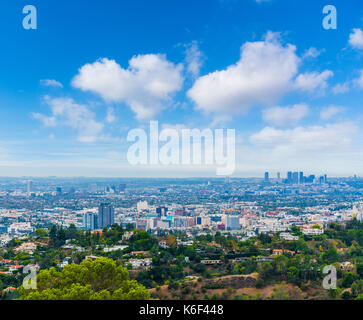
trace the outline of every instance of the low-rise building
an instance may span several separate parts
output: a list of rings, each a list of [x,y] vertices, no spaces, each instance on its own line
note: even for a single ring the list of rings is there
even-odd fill
[[[288,241],[296,241],[300,238],[298,236],[294,236],[289,233],[284,233],[286,232],[280,234],[280,239],[282,239]]]
[[[150,258],[146,258],[144,259],[129,259],[127,263],[131,264],[133,269],[137,269],[138,268],[151,266],[152,262],[152,259]]]
[[[33,253],[36,249],[36,244],[32,242],[27,242],[20,245],[20,246],[15,249],[15,251],[16,253],[21,252],[26,252],[32,255]]]
[[[216,260],[208,259],[204,259],[206,260],[201,260],[201,263],[207,265],[214,265],[221,264],[221,260]]]

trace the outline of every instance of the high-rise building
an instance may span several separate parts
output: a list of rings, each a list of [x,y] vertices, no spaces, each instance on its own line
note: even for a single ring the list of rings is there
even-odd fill
[[[29,195],[32,191],[33,187],[33,181],[29,180],[27,182],[27,192]]]
[[[83,226],[84,230],[91,231],[98,229],[98,216],[96,213],[92,212],[88,212],[84,214],[83,219]]]
[[[269,182],[269,172],[265,172],[264,178],[265,182]]]
[[[112,205],[106,204],[100,204],[98,211],[98,228],[102,229],[111,227],[114,223],[114,209]]]
[[[168,211],[168,208],[166,207],[157,207],[156,209],[156,213],[157,213],[159,217],[163,217],[163,216],[165,217]]]
[[[288,183],[292,183],[292,179],[293,181],[292,177],[292,173],[290,170],[287,174],[287,181]]]
[[[279,171],[277,174],[277,179],[279,183],[281,180],[281,175]]]
[[[304,183],[304,173],[303,172],[299,172],[299,183],[302,184]]]
[[[298,172],[293,172],[292,178],[292,182],[295,184],[298,184],[299,180],[299,176]]]
[[[226,216],[226,226],[225,224],[226,230],[239,230],[240,228],[240,220],[239,216]]]

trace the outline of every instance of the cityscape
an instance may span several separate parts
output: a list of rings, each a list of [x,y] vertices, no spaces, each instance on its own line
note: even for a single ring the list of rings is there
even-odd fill
[[[17,296],[17,287],[24,277],[23,270],[27,265],[38,271],[51,268],[61,271],[67,266],[91,259],[95,261],[104,258],[114,259],[130,271],[130,277],[141,283],[144,287],[142,295],[162,299],[222,299],[266,299],[285,294],[291,299],[330,299],[337,297],[330,293],[337,290],[324,290],[319,283],[322,275],[320,268],[330,259],[338,267],[350,274],[356,267],[358,274],[362,271],[358,246],[362,240],[362,228],[353,238],[334,240],[339,242],[332,244],[330,239],[332,232],[340,226],[353,227],[352,223],[362,224],[363,214],[363,179],[356,176],[345,178],[331,178],[326,175],[306,175],[302,172],[287,172],[285,178],[278,172],[274,177],[267,171],[262,178],[240,179],[236,178],[146,179],[39,178],[0,178],[0,255],[0,272],[2,279],[3,298]],[[316,281],[314,295],[300,284],[301,279],[289,280],[287,289],[272,280],[262,280],[263,265],[276,263],[276,259],[298,260],[307,256],[315,273],[311,275],[297,272],[296,277],[311,277],[311,282]],[[194,283],[201,283],[199,290],[188,289]],[[237,281],[236,285],[228,286],[231,281]],[[222,295],[218,295],[222,288],[226,288]],[[270,296],[265,292],[275,289]],[[254,295],[248,294],[254,290]]]
[[[339,303],[350,305],[339,309],[346,311],[363,299],[363,1],[312,0],[302,1],[280,0],[98,0],[78,1],[20,0],[2,2],[0,24],[0,107],[0,307],[9,306],[13,315],[24,310],[27,318],[33,306],[42,312],[46,303],[55,312],[69,312],[72,303],[79,312],[99,313],[102,317],[114,307],[117,314],[131,313],[130,319],[172,318],[233,318],[251,308],[254,316],[263,318],[259,311],[292,317],[293,313],[284,312],[287,305],[308,318],[316,314],[308,306],[316,305],[327,317],[326,310],[335,312]]]

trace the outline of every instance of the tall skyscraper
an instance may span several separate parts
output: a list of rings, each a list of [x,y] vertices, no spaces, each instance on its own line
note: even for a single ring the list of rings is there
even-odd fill
[[[91,231],[98,229],[98,217],[96,213],[92,212],[88,212],[84,214],[83,219],[83,226],[84,230]]]
[[[299,183],[302,184],[304,183],[304,176],[303,172],[299,172]]]
[[[265,172],[264,178],[265,182],[269,182],[269,172]]]
[[[298,184],[299,180],[299,176],[298,172],[293,172],[293,177],[292,175],[293,180],[292,178],[294,184]]]
[[[33,181],[29,180],[27,182],[27,192],[29,195],[32,191],[33,187]]]
[[[159,218],[164,217],[167,215],[168,209],[167,207],[157,207],[156,209],[156,213],[157,213]]]
[[[292,183],[292,173],[290,170],[287,174],[287,181],[288,183]]]
[[[281,175],[279,171],[277,174],[277,179],[279,183],[281,180]]]
[[[100,228],[101,229],[106,227],[107,228],[111,227],[114,223],[114,209],[112,205],[106,204],[100,204],[98,214],[98,228]]]

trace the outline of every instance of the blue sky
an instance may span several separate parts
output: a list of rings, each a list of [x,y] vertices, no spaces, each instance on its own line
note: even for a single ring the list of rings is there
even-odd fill
[[[363,55],[363,5],[360,1],[280,0],[186,0],[80,1],[20,0],[3,3],[0,10],[0,37],[2,45],[0,52],[0,176],[7,176],[170,176],[214,176],[216,171],[208,168],[178,167],[132,167],[127,162],[126,153],[130,145],[126,140],[128,131],[133,128],[147,128],[150,120],[158,120],[160,127],[191,128],[231,128],[236,130],[236,176],[261,176],[267,169],[273,175],[276,171],[300,170],[337,176],[362,175],[363,144],[362,139]],[[336,5],[338,21],[337,30],[326,30],[322,27],[323,7],[328,4]],[[29,3],[37,7],[38,25],[36,30],[24,30],[22,8]]]

